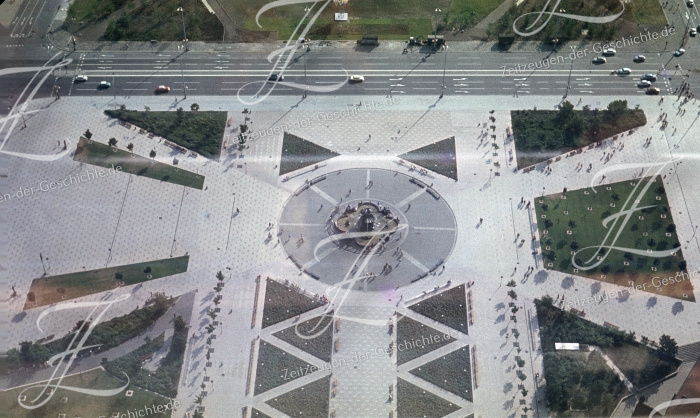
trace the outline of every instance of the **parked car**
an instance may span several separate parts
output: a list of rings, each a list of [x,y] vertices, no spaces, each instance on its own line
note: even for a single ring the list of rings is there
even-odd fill
[[[645,73],[641,78],[641,80],[645,80],[653,82],[657,80],[657,76],[655,74],[651,73]]]
[[[362,82],[364,81],[364,77],[361,75],[352,75],[351,77],[350,75],[349,81],[354,82]]]
[[[624,67],[626,68],[621,68],[617,70],[617,74],[622,75],[632,74],[631,73],[631,69]]]
[[[656,95],[660,93],[660,89],[656,87],[649,87],[646,92],[648,94],[652,95]]]
[[[674,56],[678,57],[684,54],[685,52],[686,51],[682,48],[678,48],[674,53]]]
[[[603,57],[596,57],[592,59],[592,63],[595,64],[601,64],[606,63],[607,60]]]
[[[643,55],[636,55],[634,58],[634,62],[644,62],[646,59],[647,58]]]
[[[105,89],[111,87],[111,83],[107,81],[100,81],[100,82],[98,85],[98,89]]]
[[[607,56],[613,56],[616,54],[616,50],[611,48],[607,48],[602,51],[602,55]]]
[[[646,80],[642,80],[637,83],[637,87],[642,88],[652,87],[651,86],[651,82]]]
[[[284,76],[283,76],[276,73],[270,75],[268,80],[271,81],[282,81],[284,80]]]
[[[170,91],[170,86],[160,85],[155,90],[156,93],[166,93]]]
[[[76,75],[74,79],[75,82],[84,82],[88,81],[88,77],[85,75]]]
[[[689,31],[689,35],[693,37],[695,37],[697,34],[697,29],[695,28],[691,28]]]
[[[689,7],[693,7],[694,5],[694,0],[688,0],[687,2],[687,6]]]

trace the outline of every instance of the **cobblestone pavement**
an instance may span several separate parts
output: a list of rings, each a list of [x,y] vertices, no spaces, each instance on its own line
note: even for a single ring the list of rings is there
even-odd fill
[[[344,321],[339,355],[386,346],[392,341],[385,328],[401,297],[408,300],[450,282],[452,287],[472,280],[474,324],[467,335],[425,357],[431,359],[467,343],[477,348],[479,384],[471,404],[424,383],[416,383],[463,407],[454,417],[474,412],[476,416],[513,416],[517,410],[513,340],[506,337],[512,328],[504,280],[518,281],[518,323],[528,325],[520,341],[526,363],[529,415],[547,413],[534,399],[542,396],[541,360],[532,300],[538,296],[563,294],[568,300],[590,295],[595,281],[546,270],[532,252],[538,250],[537,242],[517,246],[516,234],[532,235],[535,212],[518,205],[522,197],[530,201],[544,193],[588,187],[596,170],[616,164],[648,163],[675,158],[679,161],[666,169],[663,180],[689,268],[700,271],[700,248],[694,230],[700,219],[700,194],[692,192],[699,181],[697,103],[686,104],[690,117],[676,116],[680,105],[669,95],[661,105],[648,97],[629,98],[630,106],[645,109],[649,124],[616,141],[552,163],[552,175],[539,168],[528,173],[516,172],[508,155],[514,144],[505,140],[511,108],[553,108],[560,100],[550,97],[444,97],[402,97],[384,109],[330,121],[318,116],[369,100],[385,101],[386,97],[269,98],[251,111],[252,131],[287,125],[292,133],[342,154],[311,172],[284,180],[276,174],[281,148],[281,135],[266,135],[250,141],[246,150],[225,149],[220,162],[180,155],[180,167],[206,176],[204,191],[120,173],[65,188],[0,202],[10,221],[8,261],[0,261],[8,270],[7,307],[9,328],[1,350],[53,333],[60,335],[85,316],[84,308],[45,318],[42,332],[34,325],[42,308],[21,312],[31,281],[45,273],[53,275],[190,254],[188,272],[114,291],[112,298],[129,292],[132,296],[104,318],[120,315],[142,305],[152,291],[178,295],[197,289],[190,323],[196,335],[189,343],[178,399],[191,412],[205,375],[209,378],[204,406],[211,416],[228,416],[250,406],[273,413],[264,401],[322,376],[308,376],[258,396],[246,395],[251,342],[270,334],[251,324],[258,275],[291,280],[312,294],[328,295],[328,285],[300,273],[276,239],[268,240],[271,222],[276,225],[286,202],[308,179],[350,168],[390,169],[431,183],[455,214],[457,226],[456,244],[443,269],[395,292],[353,292],[343,307],[351,320]],[[133,109],[172,110],[197,102],[203,110],[225,110],[234,120],[224,134],[235,135],[243,107],[226,98],[192,96],[176,103],[166,98],[63,98],[59,101],[37,100],[27,105],[27,129],[14,129],[2,147],[3,152],[56,155],[66,140],[72,153],[79,135],[89,128],[99,143],[115,136],[121,149],[133,142],[135,154],[147,156],[154,149],[160,162],[171,163],[175,153],[159,137],[151,138],[119,125],[102,111],[124,104]],[[699,305],[668,298],[639,292],[626,299],[585,306],[586,318],[601,325],[605,321],[657,341],[662,333],[672,334],[680,346],[700,339],[697,324]],[[396,400],[387,403],[389,385],[397,380],[390,357],[375,356],[363,364],[331,371],[339,383],[339,394],[330,404],[343,417],[356,407],[372,416],[395,409]],[[456,139],[459,182],[430,173],[423,176],[398,163],[397,155],[453,135]],[[66,156],[51,163],[7,156],[8,190],[36,187],[44,180],[59,180],[88,168]],[[220,269],[227,276],[210,367],[205,367],[207,310],[213,306],[215,275]],[[497,153],[478,141],[491,116],[496,117]],[[609,172],[606,183],[636,178],[638,169]],[[582,98],[580,105],[603,108],[616,97]],[[656,120],[661,112],[669,112],[669,128],[662,132]],[[601,157],[624,142],[625,146],[606,165]],[[294,121],[309,117],[313,122],[309,128],[294,127]],[[591,174],[574,170],[578,163],[594,164]],[[305,360],[310,355],[280,343],[286,350]],[[601,283],[601,292],[619,290],[619,286]],[[378,313],[377,325],[367,324],[369,312]],[[399,368],[398,375],[414,383],[418,380]],[[700,280],[692,279],[696,298],[700,299]],[[84,296],[80,301],[98,301],[105,295]],[[522,277],[529,265],[536,269],[530,278]],[[651,136],[650,146],[642,145]]]

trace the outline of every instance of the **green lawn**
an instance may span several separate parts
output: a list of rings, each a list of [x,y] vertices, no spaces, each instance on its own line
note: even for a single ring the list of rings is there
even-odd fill
[[[612,227],[612,223],[606,228],[603,224],[603,219],[622,210],[625,203],[639,180],[600,185],[595,188],[596,194],[591,188],[569,191],[535,198],[535,209],[546,268],[629,287],[631,282],[641,286],[640,290],[689,301],[695,301],[691,280],[662,285],[653,278],[674,276],[680,271],[684,271],[686,267],[672,215],[661,179],[657,178],[643,180],[629,203],[639,200],[638,207],[654,206],[634,213],[615,243],[616,247],[628,248],[645,251],[650,250],[660,251],[679,248],[675,255],[659,258],[638,255],[618,250],[610,250],[602,264],[589,270],[575,269],[572,263],[573,252],[577,250],[577,265],[586,266],[596,263],[606,252],[595,254],[596,249],[581,250],[586,247],[600,245]],[[648,181],[654,182],[644,196],[637,196]],[[612,245],[612,235],[604,245]]]
[[[553,411],[563,413],[573,406],[577,409],[588,409],[588,416],[609,416],[619,399],[628,392],[619,379],[597,354],[582,352],[561,352],[554,349],[555,342],[570,342],[599,346],[623,372],[628,379],[638,388],[669,374],[677,368],[679,363],[666,361],[659,358],[656,352],[636,342],[634,334],[604,327],[588,321],[570,312],[561,310],[553,305],[551,297],[547,296],[540,301],[535,301],[544,358],[543,364],[547,385],[546,394]]]
[[[34,303],[27,300],[23,309],[30,309],[109,290],[122,285],[126,286],[186,272],[188,267],[189,256],[177,257],[88,271],[84,271],[56,276],[49,276],[33,280],[29,290],[36,298]]]
[[[596,24],[579,21],[572,19],[553,17],[541,31],[528,37],[521,37],[516,34],[516,40],[531,40],[550,41],[556,37],[561,41],[574,40],[603,40],[607,41],[633,35],[638,35],[641,29],[638,25],[651,25],[650,30],[659,32],[667,22],[659,0],[637,0],[633,2],[625,2],[625,11],[619,18],[612,22],[604,24]],[[618,0],[563,0],[555,6],[560,10],[566,10],[566,14],[600,17],[615,15],[623,9]],[[503,17],[489,27],[489,34],[493,40],[501,33],[513,33],[513,22],[518,18],[528,13],[550,11],[554,5],[544,0],[535,0],[522,3],[518,6],[513,5]],[[526,28],[535,22],[536,14],[525,17],[518,22],[517,28],[522,32],[531,32],[542,26],[543,18],[530,29]],[[583,30],[587,30],[587,35],[583,35]],[[547,3],[548,9],[544,10]]]
[[[457,166],[455,142],[455,138],[451,137],[408,152],[398,156],[402,159],[425,168],[454,180],[457,180]]]
[[[618,100],[610,103],[608,109],[596,110],[584,106],[583,110],[574,110],[574,106],[568,101],[564,102],[560,110],[519,110],[511,111],[511,117],[516,149],[518,168],[523,168],[547,160],[556,156],[630,130],[645,125],[647,121],[643,109],[628,109],[626,100]]]
[[[471,359],[469,346],[465,346],[410,371],[410,373],[434,384],[468,401],[473,402],[473,393],[471,373]]]
[[[503,2],[503,0],[451,0],[449,10],[445,18],[445,27],[448,31],[453,28],[458,29],[466,29],[475,25],[485,18]]]
[[[211,159],[219,159],[226,124],[227,112],[219,111],[185,111],[181,108],[174,112],[160,111],[140,111],[120,109],[105,110],[106,114],[137,126],[156,135],[161,136],[174,143]]]
[[[291,417],[327,417],[329,413],[330,384],[330,375],[315,381],[283,394],[266,401],[267,404]]]
[[[433,33],[436,15],[434,11],[437,7],[446,12],[450,9],[450,1],[444,0],[428,3],[417,0],[385,0],[376,2],[360,1],[350,1],[344,6],[329,5],[315,22],[307,36],[311,39],[356,40],[365,34],[377,34],[381,40],[395,39],[407,40],[409,36],[426,36]],[[268,2],[264,0],[225,0],[220,2],[234,20],[244,28],[253,31],[276,31],[278,39],[287,40],[304,16],[306,4],[289,5],[269,10],[260,16],[261,29],[254,20],[259,9]],[[335,12],[348,12],[349,22],[334,22]],[[463,3],[464,7],[471,10],[471,4]],[[481,10],[481,5],[477,5],[475,9]],[[443,20],[444,13],[437,18]],[[301,30],[306,27],[303,23]],[[491,0],[492,4],[497,0]]]
[[[301,377],[318,372],[311,369],[311,365],[291,354],[261,339],[260,342],[258,360],[255,378],[255,387],[254,394],[257,395]]]
[[[400,365],[441,347],[455,341],[449,334],[445,334],[408,317],[400,317],[397,322],[397,364]]]
[[[116,412],[126,415],[127,411],[144,410],[145,406],[174,404],[171,400],[160,395],[137,388],[132,385],[115,396],[103,397],[79,393],[59,388],[48,403],[41,407],[33,410],[26,409],[19,405],[17,400],[18,396],[26,387],[16,388],[0,392],[0,402],[7,417],[18,418],[56,417],[63,413],[67,417],[87,417],[112,416]],[[121,387],[123,383],[107,374],[101,367],[83,373],[69,376],[62,381],[60,385],[91,389],[113,389]],[[27,397],[26,404],[41,391],[42,387],[24,392]],[[171,417],[171,412],[164,414],[158,414],[157,417]],[[130,396],[126,396],[128,391],[134,391]]]
[[[99,25],[106,18],[109,22],[103,35],[105,40],[114,41],[124,40],[139,41],[181,41],[183,37],[183,26],[182,19],[184,18],[187,37],[190,41],[221,41],[223,34],[223,27],[217,17],[209,12],[200,0],[161,0],[156,2],[139,0],[74,0],[69,7],[68,16],[74,20],[73,29],[80,28],[82,24]],[[66,30],[71,29],[68,21],[63,25]],[[181,6],[185,11],[182,16],[177,10]]]
[[[289,133],[285,132],[283,137],[282,150],[279,172],[279,176],[313,165],[318,164],[324,161],[339,155],[341,155],[314,143]]]
[[[297,324],[286,329],[276,332],[274,336],[326,362],[330,362],[331,358],[333,331],[333,312],[331,311],[324,316],[320,316]],[[301,338],[299,334],[306,337],[313,336],[313,338]]]
[[[290,288],[274,280],[268,278],[266,283],[265,302],[263,313],[262,327],[264,328],[277,323],[291,318],[318,307],[323,306],[323,304],[315,301],[296,290]]]
[[[466,311],[466,289],[464,285],[460,285],[431,297],[418,303],[409,306],[409,309],[466,334],[468,333],[468,322]]]
[[[397,414],[398,418],[431,417],[439,418],[458,410],[460,407],[451,403],[444,399],[436,395],[410,383],[398,377],[397,388]]]
[[[203,189],[205,177],[170,165],[154,161],[117,148],[89,140],[81,136],[73,160],[110,169],[120,167],[119,171],[170,183],[198,189]]]

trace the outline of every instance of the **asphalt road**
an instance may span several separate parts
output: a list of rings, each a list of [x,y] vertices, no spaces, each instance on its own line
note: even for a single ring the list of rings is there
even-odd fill
[[[51,77],[42,84],[36,97],[48,97],[57,90],[61,96],[112,96],[124,97],[154,95],[156,86],[165,85],[171,87],[170,96],[182,95],[185,87],[190,95],[231,95],[252,98],[255,94],[302,95],[308,85],[308,94],[361,95],[440,95],[443,90],[445,95],[549,95],[560,96],[615,95],[624,96],[645,94],[645,89],[635,86],[643,73],[658,73],[659,77],[655,85],[661,89],[661,94],[671,94],[688,72],[685,68],[700,62],[700,36],[690,38],[684,56],[674,58],[673,51],[681,39],[677,34],[662,51],[645,52],[629,47],[608,58],[605,64],[595,65],[590,62],[598,54],[590,50],[572,60],[570,46],[547,52],[497,52],[489,51],[464,53],[417,50],[408,53],[364,52],[343,53],[337,49],[314,46],[307,52],[299,48],[285,66],[283,56],[280,62],[268,61],[266,54],[236,53],[197,53],[193,51],[177,53],[150,53],[118,52],[62,53],[48,45],[43,24],[55,11],[54,0],[27,0],[12,25],[10,37],[2,36],[1,42],[22,42],[21,48],[7,43],[8,54],[0,54],[0,68],[44,66],[52,55],[51,66],[64,58],[72,61],[66,66],[54,70]],[[4,111],[31,80],[35,72],[0,76],[0,105]],[[696,8],[688,8],[679,2],[677,14],[684,18],[689,28],[700,24],[700,14]],[[628,66],[633,72],[627,76],[612,75],[611,71]],[[284,81],[277,83],[265,82],[272,73],[284,74]],[[347,77],[353,74],[364,75],[364,83],[347,83]],[[633,56],[642,52],[648,59],[642,63],[633,63]],[[78,74],[88,75],[88,82],[75,83],[73,77]],[[110,88],[100,90],[96,87],[103,80],[113,84]],[[697,94],[698,83],[691,82],[691,89]],[[691,74],[691,81],[697,78],[697,74]],[[682,33],[686,28],[676,28]]]

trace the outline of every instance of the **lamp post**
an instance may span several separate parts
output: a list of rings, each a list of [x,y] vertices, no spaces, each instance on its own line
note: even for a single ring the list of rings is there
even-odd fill
[[[188,51],[188,40],[186,34],[185,24],[184,15],[184,11],[183,7],[178,7],[177,9],[181,14],[183,29],[183,43],[184,41],[186,51]]]
[[[437,33],[438,23],[438,19],[437,14],[441,12],[441,9],[437,8],[435,10],[435,29],[434,34],[436,37]]]
[[[23,129],[27,128],[26,123],[25,117],[24,115],[24,111],[20,110],[19,112],[22,118],[23,124]]]

